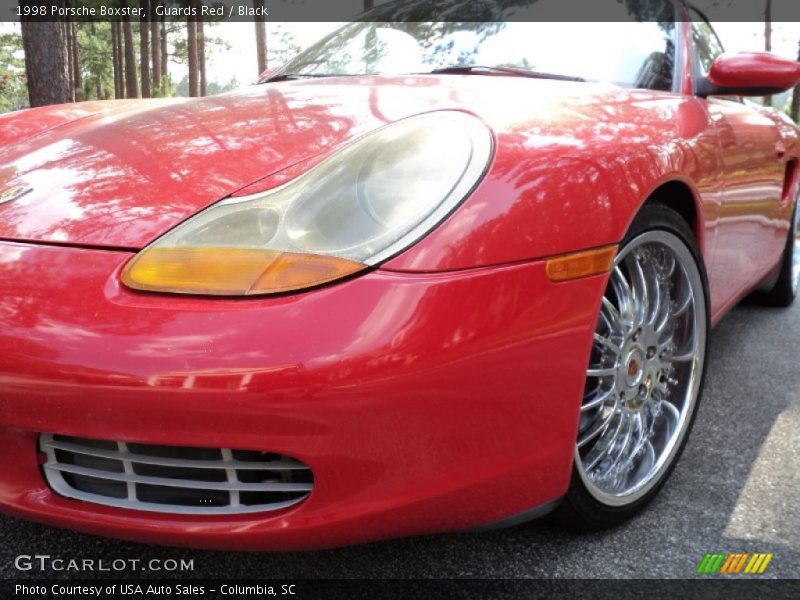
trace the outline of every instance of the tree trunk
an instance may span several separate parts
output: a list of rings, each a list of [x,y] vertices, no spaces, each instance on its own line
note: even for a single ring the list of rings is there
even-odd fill
[[[111,22],[112,34],[113,59],[115,90],[115,99],[121,99],[125,97],[125,89],[124,74],[122,54],[122,43],[121,24],[119,21]]]
[[[73,77],[74,87],[76,94],[83,89],[82,75],[80,65],[76,23],[72,20],[69,24],[71,31],[72,55]]]
[[[198,79],[197,56],[197,32],[196,23],[190,16],[187,20],[187,39],[188,67],[189,93],[191,97],[198,97]]]
[[[95,89],[96,99],[100,100],[104,99],[103,94],[103,90],[102,79],[96,74],[94,74]],[[93,39],[97,37],[97,30],[95,22],[90,22],[90,32]],[[113,34],[112,36],[112,42],[113,40]]]
[[[153,95],[156,95],[160,89],[162,76],[161,71],[161,59],[160,26],[160,22],[159,18],[155,17],[155,9],[157,5],[157,0],[150,0],[150,14],[153,15],[151,25],[151,43],[152,65]]]
[[[140,58],[141,84],[141,94],[143,98],[151,98],[150,81],[150,67],[149,44],[150,35],[147,17],[143,16],[140,19]],[[140,6],[142,10],[142,14],[146,16],[148,8],[149,0],[140,0]]]
[[[67,59],[67,67],[70,81],[71,97],[70,102],[75,102],[74,69],[74,65],[73,44],[72,35],[73,31],[70,22],[65,21],[63,24],[65,35],[65,39]]]
[[[796,123],[800,123],[800,83],[794,89],[790,111],[790,116]],[[800,41],[798,44],[798,62],[800,62]]]
[[[765,27],[764,31],[765,45],[765,52],[771,52],[772,44],[772,0],[765,0]],[[764,105],[771,106],[772,100],[772,96],[764,96]]]
[[[126,98],[126,78],[124,58],[124,44],[122,26],[122,21],[116,22],[117,28],[118,57],[119,61],[120,85],[120,98]]]
[[[71,77],[69,73],[65,32],[62,22],[36,22],[22,21],[21,25],[30,107],[71,102],[72,96]]]
[[[162,15],[160,25],[161,66],[161,74],[162,78],[169,78],[168,65],[168,56],[167,33],[165,19]]]
[[[124,55],[125,71],[126,93],[127,98],[139,98],[135,58],[135,52],[133,44],[133,35],[130,17],[125,16],[122,25],[124,41]],[[127,1],[123,4],[127,5]]]
[[[203,21],[201,18],[197,23],[197,51],[199,75],[199,95],[203,97],[207,95],[207,86],[206,65],[205,48],[204,25]]]
[[[266,29],[265,18],[262,16],[255,16],[256,43],[257,49],[258,73],[259,75],[265,71],[268,67],[267,50]],[[253,8],[260,9],[264,7],[264,0],[253,0]]]

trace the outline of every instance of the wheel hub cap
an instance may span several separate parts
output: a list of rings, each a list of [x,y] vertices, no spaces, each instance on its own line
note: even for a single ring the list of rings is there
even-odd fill
[[[644,357],[639,348],[634,348],[629,354],[627,362],[627,366],[626,383],[628,387],[635,387],[640,383],[643,377],[643,370],[642,365],[644,362]]]

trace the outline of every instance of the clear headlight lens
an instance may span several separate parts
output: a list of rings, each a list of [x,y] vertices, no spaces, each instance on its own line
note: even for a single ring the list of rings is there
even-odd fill
[[[492,134],[477,117],[457,111],[442,111],[409,118],[382,128],[359,139],[288,184],[257,195],[233,198],[217,203],[175,228],[139,253],[123,270],[123,284],[138,290],[191,294],[244,295],[278,293],[307,288],[345,277],[383,261],[414,243],[444,219],[475,187],[492,159]]]

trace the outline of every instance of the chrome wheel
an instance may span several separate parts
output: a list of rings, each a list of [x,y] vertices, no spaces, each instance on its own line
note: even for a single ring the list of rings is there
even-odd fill
[[[705,355],[706,307],[702,278],[693,254],[679,236],[664,230],[651,230],[634,237],[617,255],[603,299],[592,348],[580,418],[575,454],[576,468],[587,490],[597,501],[610,506],[623,506],[635,502],[656,485],[671,464],[686,433],[699,392]]]

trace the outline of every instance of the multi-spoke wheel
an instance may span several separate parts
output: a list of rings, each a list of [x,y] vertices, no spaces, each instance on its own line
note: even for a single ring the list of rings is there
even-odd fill
[[[616,524],[636,513],[657,491],[676,462],[692,422],[702,384],[708,323],[704,276],[700,257],[687,224],[673,211],[657,204],[644,207],[616,256],[602,303],[591,350],[575,448],[573,480],[561,512],[583,527],[602,527]]]

